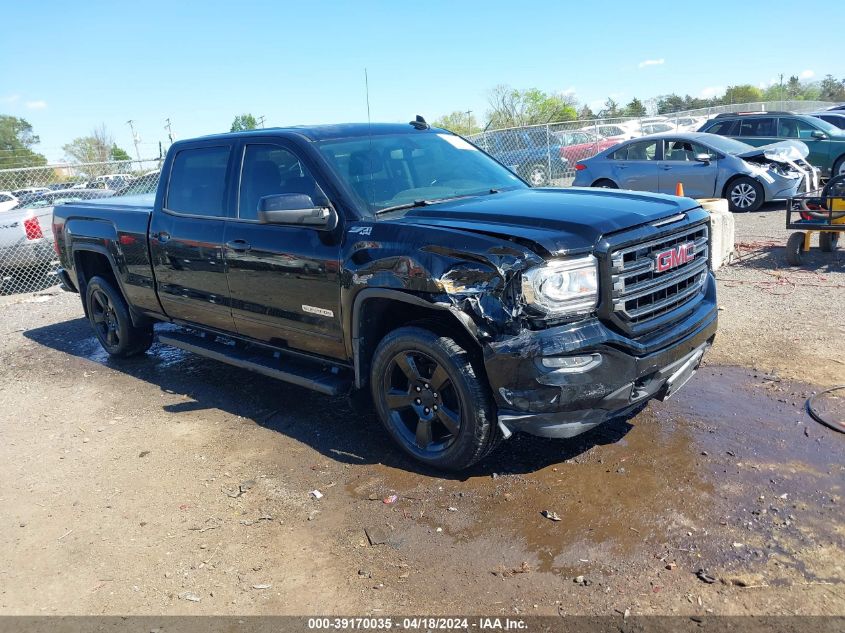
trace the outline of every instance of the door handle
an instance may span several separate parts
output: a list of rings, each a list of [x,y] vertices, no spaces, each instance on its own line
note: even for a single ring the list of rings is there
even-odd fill
[[[171,237],[170,234],[164,231],[162,231],[157,233],[152,236],[160,242],[160,243],[164,243],[168,241]]]
[[[236,252],[245,252],[249,251],[251,247],[249,243],[241,239],[229,241],[225,244],[227,248]]]
[[[672,169],[672,167],[668,165],[664,165],[660,167],[664,170],[667,171],[668,171]]]

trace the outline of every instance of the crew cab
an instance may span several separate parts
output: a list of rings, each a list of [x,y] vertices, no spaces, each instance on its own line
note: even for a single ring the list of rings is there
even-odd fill
[[[430,466],[458,471],[478,461],[517,430],[546,437],[570,437],[638,408],[653,397],[668,398],[691,377],[717,333],[715,283],[709,264],[709,216],[691,198],[598,189],[535,189],[461,136],[430,127],[419,117],[410,124],[352,124],[258,130],[179,141],[167,153],[156,194],[66,204],[54,210],[53,227],[64,286],[79,293],[97,339],[109,354],[120,357],[144,353],[154,341],[154,324],[165,321],[176,325],[158,328],[158,341],[331,395],[348,394],[361,404],[370,399],[386,431],[407,454]]]

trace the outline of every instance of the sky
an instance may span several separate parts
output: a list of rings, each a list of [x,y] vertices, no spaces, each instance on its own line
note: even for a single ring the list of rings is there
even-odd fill
[[[266,127],[367,120],[364,69],[368,73],[370,114],[373,121],[408,121],[420,113],[430,121],[447,112],[470,110],[484,124],[488,92],[498,84],[570,93],[597,110],[609,95],[619,103],[670,93],[712,96],[733,83],[764,85],[794,74],[814,81],[829,73],[845,78],[845,58],[833,33],[822,26],[820,36],[807,41],[813,26],[784,19],[796,11],[794,3],[753,1],[665,2],[515,2],[459,0],[415,2],[387,1],[171,1],[65,3],[49,0],[4,2],[0,58],[0,113],[26,118],[42,140],[38,149],[52,161],[63,159],[63,145],[104,123],[120,146],[135,155],[128,119],[134,121],[143,157],[157,156],[159,140],[166,143],[165,119],[169,118],[176,139],[227,131],[236,115],[247,112],[264,117]],[[803,0],[798,16],[825,16],[821,24],[839,24],[845,16],[845,2]]]

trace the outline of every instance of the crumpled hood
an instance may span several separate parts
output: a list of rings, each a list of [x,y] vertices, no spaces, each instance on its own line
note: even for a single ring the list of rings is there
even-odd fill
[[[803,159],[809,154],[809,150],[806,144],[800,141],[786,140],[757,147],[735,155],[744,159],[748,158],[763,157],[767,159],[785,163],[798,160]]]
[[[404,215],[390,221],[427,225],[499,235],[505,238],[512,237],[533,242],[552,254],[564,254],[591,250],[602,236],[688,211],[700,206],[693,200],[666,195],[596,188],[568,188],[564,189],[521,189],[460,200],[448,201],[410,210]]]

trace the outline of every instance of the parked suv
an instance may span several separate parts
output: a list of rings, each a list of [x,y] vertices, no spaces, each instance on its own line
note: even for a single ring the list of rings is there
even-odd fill
[[[823,120],[807,115],[801,115],[785,112],[755,112],[749,113],[721,114],[706,122],[698,131],[731,137],[757,147],[783,140],[794,139],[799,140],[807,145],[809,152],[807,159],[810,164],[820,168],[822,177],[845,174],[845,131]]]
[[[549,185],[551,179],[563,177],[569,166],[568,161],[562,156],[560,139],[552,132],[548,132],[544,126],[537,128],[515,129],[489,132],[475,141],[478,145],[518,175],[525,179],[531,186],[540,187]]]

